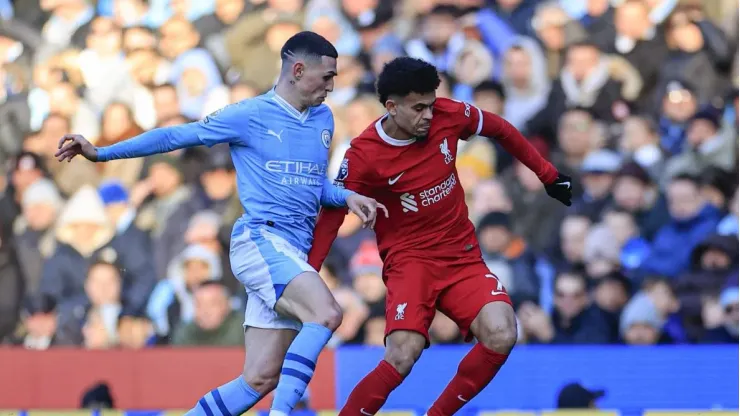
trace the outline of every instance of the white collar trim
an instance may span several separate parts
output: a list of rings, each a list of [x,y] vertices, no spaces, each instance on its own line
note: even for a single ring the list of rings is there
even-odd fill
[[[305,122],[308,117],[310,111],[310,107],[301,113],[294,107],[278,94],[274,91],[272,99],[281,107],[288,113],[302,122]]]
[[[382,125],[382,121],[388,117],[388,113],[382,117],[375,123],[375,127],[381,139],[387,143],[394,146],[407,146],[412,144],[416,142],[416,137],[408,140],[403,140],[395,139],[389,136],[384,130]]]

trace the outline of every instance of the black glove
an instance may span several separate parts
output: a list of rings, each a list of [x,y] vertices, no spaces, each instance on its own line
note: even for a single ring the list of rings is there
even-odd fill
[[[572,192],[572,181],[570,176],[559,174],[556,180],[552,183],[545,186],[546,191],[549,196],[559,201],[567,206],[571,206]]]

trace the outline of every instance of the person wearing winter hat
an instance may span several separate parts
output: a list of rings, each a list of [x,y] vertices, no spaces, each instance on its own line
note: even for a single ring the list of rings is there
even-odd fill
[[[686,173],[699,174],[709,167],[716,167],[731,171],[737,168],[737,154],[734,141],[731,136],[720,134],[720,111],[712,107],[705,107],[698,110],[688,122],[686,136],[687,145],[681,154],[673,158],[667,163],[664,178],[669,178],[679,173]]]
[[[661,317],[660,313],[653,299],[647,293],[641,292],[633,297],[625,307],[620,318],[620,335],[625,343],[631,345],[655,345],[666,339],[663,336],[663,326],[665,323],[665,319]]]

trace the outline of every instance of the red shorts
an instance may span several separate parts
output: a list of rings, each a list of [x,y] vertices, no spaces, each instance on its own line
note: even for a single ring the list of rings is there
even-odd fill
[[[467,263],[451,265],[428,259],[414,258],[396,259],[384,269],[383,277],[387,287],[386,304],[386,336],[397,330],[407,330],[417,332],[424,336],[429,346],[429,329],[437,309],[454,321],[457,325],[466,341],[470,341],[473,337],[469,330],[472,323],[485,304],[497,301],[505,302],[511,305],[511,301],[504,287],[490,271],[481,258]]]

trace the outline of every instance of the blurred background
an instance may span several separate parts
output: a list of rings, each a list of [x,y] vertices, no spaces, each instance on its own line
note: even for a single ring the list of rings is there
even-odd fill
[[[594,403],[624,412],[658,409],[738,409],[738,3],[727,0],[0,0],[0,309],[0,369],[0,409],[111,407],[122,409],[181,409],[241,368],[245,293],[233,276],[228,260],[230,228],[242,212],[235,190],[234,168],[227,147],[197,148],[147,158],[94,164],[78,159],[61,165],[52,158],[60,136],[79,132],[99,147],[120,142],[150,129],[195,121],[224,106],[268,91],[277,77],[281,44],[299,30],[313,30],[335,43],[340,55],[334,92],[327,99],[337,119],[328,175],[334,178],[351,139],[385,112],[372,91],[376,74],[393,57],[407,55],[431,61],[442,71],[438,95],[467,101],[505,118],[523,132],[541,154],[576,181],[574,206],[567,208],[548,198],[536,177],[492,141],[480,137],[461,144],[456,163],[487,264],[512,294],[519,321],[519,346],[499,378],[468,407],[479,410],[556,408],[562,391],[568,408]],[[349,214],[321,272],[346,313],[323,362],[327,374],[311,385],[313,408],[325,410],[340,407],[350,389],[382,356],[385,290],[374,235]],[[424,410],[451,376],[465,349],[453,321],[438,313],[431,327],[434,344],[405,386],[390,399],[387,409]]]

